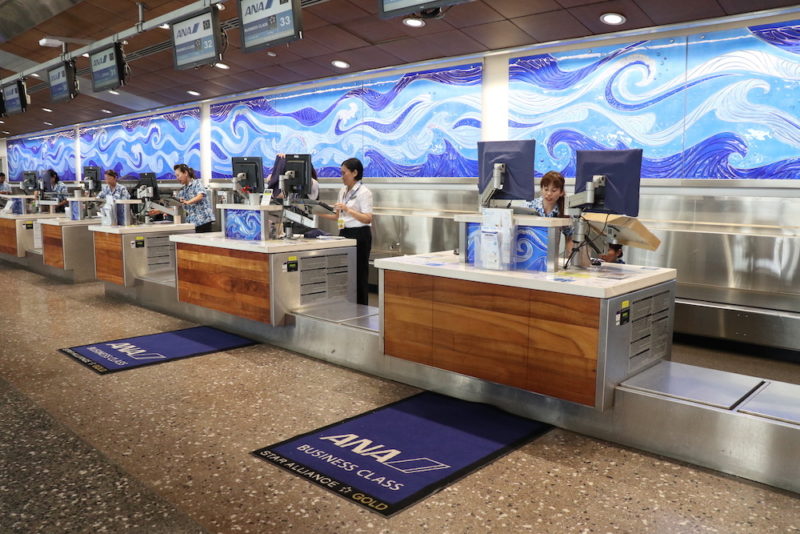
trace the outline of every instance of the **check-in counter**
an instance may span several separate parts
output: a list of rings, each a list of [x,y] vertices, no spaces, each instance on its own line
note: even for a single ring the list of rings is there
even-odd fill
[[[379,259],[374,263],[379,270],[382,321],[381,332],[386,355],[459,373],[604,410],[612,407],[614,387],[627,377],[670,356],[676,270],[619,264],[605,264],[595,268],[553,272],[499,271],[480,269],[460,261],[459,257],[449,252]]]
[[[176,243],[178,301],[188,303],[274,326],[285,325],[289,312],[304,306],[342,301],[355,302],[355,240],[332,237],[327,239],[252,240],[226,238],[223,232],[172,236],[170,240]]]
[[[25,257],[26,252],[40,253],[42,248],[41,239],[41,227],[39,223],[43,220],[57,218],[61,215],[48,213],[40,214],[14,214],[0,213],[0,254],[5,254],[12,257],[21,258]]]
[[[65,278],[75,282],[89,281],[94,279],[94,259],[92,234],[88,230],[89,226],[99,224],[97,219],[72,220],[60,216],[59,218],[49,218],[41,220],[43,263],[51,267],[65,271]]]
[[[175,263],[174,245],[170,242],[169,237],[174,234],[195,233],[195,226],[191,224],[155,223],[147,225],[121,226],[88,226],[89,231],[93,233],[95,270],[97,279],[127,287],[133,286],[136,279],[160,271],[174,269]]]

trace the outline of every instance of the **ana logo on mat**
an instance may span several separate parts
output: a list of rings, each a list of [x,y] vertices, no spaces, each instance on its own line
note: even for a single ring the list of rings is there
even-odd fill
[[[337,446],[343,448],[351,448],[352,452],[365,457],[371,457],[382,464],[405,473],[414,473],[451,468],[446,464],[427,458],[420,458],[391,460],[402,454],[401,450],[391,448],[381,444],[373,445],[373,441],[354,434],[337,435],[320,437],[319,440],[329,440]]]
[[[127,355],[131,358],[135,360],[164,359],[167,357],[163,354],[147,351],[130,343],[107,343],[106,345],[118,351]]]

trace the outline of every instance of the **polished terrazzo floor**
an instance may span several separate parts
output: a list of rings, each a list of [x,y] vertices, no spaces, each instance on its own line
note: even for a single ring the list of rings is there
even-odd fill
[[[372,377],[263,344],[100,377],[56,351],[60,348],[193,326],[188,322],[104,297],[102,284],[64,285],[0,261],[0,532],[87,532],[415,533],[710,532],[731,533],[800,532],[800,499],[798,495],[558,429],[552,431],[387,520],[250,456],[254,449],[403,398],[418,391],[412,387]],[[673,360],[800,383],[800,364],[772,361],[686,345],[675,345]]]

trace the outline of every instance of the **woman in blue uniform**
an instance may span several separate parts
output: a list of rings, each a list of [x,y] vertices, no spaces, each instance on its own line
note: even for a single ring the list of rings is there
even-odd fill
[[[215,220],[214,212],[206,189],[203,185],[201,181],[195,178],[193,169],[182,163],[174,166],[174,170],[176,178],[183,186],[175,195],[185,207],[187,215],[187,222],[194,225],[196,233],[212,232],[212,225]]]

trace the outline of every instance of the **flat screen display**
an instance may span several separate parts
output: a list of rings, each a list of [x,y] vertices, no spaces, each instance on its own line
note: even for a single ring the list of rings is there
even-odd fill
[[[586,184],[592,181],[594,175],[604,175],[607,179],[603,198],[595,203],[596,205],[587,211],[619,214],[637,218],[639,210],[640,182],[643,153],[642,149],[622,150],[576,151],[576,172],[575,193],[583,192],[586,188]]]
[[[483,192],[492,179],[494,164],[501,163],[506,165],[506,175],[502,190],[495,193],[493,198],[503,200],[534,200],[534,191],[535,140],[511,140],[507,141],[478,141],[479,193]]]
[[[379,13],[382,18],[388,18],[415,13],[418,13],[423,10],[463,3],[470,0],[378,0],[379,4]]]
[[[123,69],[122,65],[121,48],[118,43],[109,47],[90,53],[90,58],[93,86],[95,92],[115,89],[121,86],[123,81],[122,77]]]
[[[16,81],[2,87],[2,94],[5,107],[5,113],[9,115],[24,112],[27,106],[27,99],[25,89],[24,82],[20,81]]]
[[[300,0],[238,0],[242,41],[242,48],[247,52],[267,48],[302,38],[302,16]]]
[[[70,100],[76,96],[77,92],[75,84],[75,64],[71,61],[66,61],[47,71],[51,95],[51,100],[55,102]]]
[[[213,64],[220,61],[220,33],[216,11],[213,7],[171,25],[175,69],[186,69],[207,64]]]

